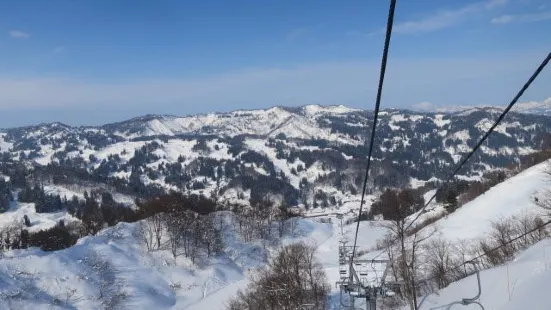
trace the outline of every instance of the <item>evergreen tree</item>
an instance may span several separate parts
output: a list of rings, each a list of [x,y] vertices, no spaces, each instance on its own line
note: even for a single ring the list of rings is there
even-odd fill
[[[28,216],[25,213],[24,218],[24,223],[26,227],[28,227],[32,226],[32,225]]]
[[[457,202],[457,193],[453,190],[448,190],[444,201],[444,206],[448,213],[450,213],[454,212],[457,208],[458,207]]]

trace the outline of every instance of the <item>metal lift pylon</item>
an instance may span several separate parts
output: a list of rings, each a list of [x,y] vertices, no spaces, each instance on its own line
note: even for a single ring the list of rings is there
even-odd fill
[[[342,219],[344,217],[340,214],[336,216],[340,221],[340,226],[341,234],[339,242],[339,272],[340,278],[336,284],[341,290],[341,297],[343,292],[350,296],[350,301],[348,305],[343,305],[341,299],[341,307],[356,310],[355,303],[355,299],[365,299],[367,310],[377,310],[377,298],[383,295],[386,277],[388,270],[389,260],[379,259],[362,259],[360,256],[352,257],[352,253],[359,251],[354,251],[353,246],[347,246],[348,241],[344,235]],[[379,268],[375,268],[376,264]]]

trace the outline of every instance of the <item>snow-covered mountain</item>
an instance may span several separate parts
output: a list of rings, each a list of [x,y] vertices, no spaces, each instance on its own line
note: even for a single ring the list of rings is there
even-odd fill
[[[320,106],[313,105],[296,108],[275,107],[268,109],[205,114],[185,117],[149,115],[98,127],[74,127],[56,123],[0,130],[1,173],[7,177],[20,175],[23,169],[26,176],[39,172],[44,176],[42,182],[67,184],[92,183],[107,185],[124,194],[149,196],[170,190],[201,194],[221,199],[244,202],[266,195],[285,197],[287,204],[331,205],[343,203],[356,195],[361,184],[366,150],[365,141],[370,129],[372,112],[337,106]],[[443,178],[491,125],[501,111],[493,108],[474,108],[454,113],[423,113],[404,110],[384,110],[380,114],[370,189],[378,189],[388,186],[400,187]],[[551,129],[551,117],[533,114],[511,113],[480,150],[476,158],[461,173],[461,178],[473,180],[480,177],[483,172],[519,164],[524,156],[536,153],[546,146],[548,133]]]
[[[236,291],[247,286],[249,269],[264,265],[274,247],[259,240],[245,242],[231,223],[231,212],[221,212],[216,215],[226,227],[224,235],[225,249],[219,256],[206,260],[199,266],[191,264],[185,257],[173,258],[168,250],[148,251],[139,238],[139,223],[121,223],[94,236],[83,238],[74,247],[54,252],[44,252],[36,248],[5,252],[0,264],[0,307],[8,309],[102,309],[106,307],[110,309],[224,309],[228,300],[234,296]],[[455,212],[433,224],[440,229],[435,236],[451,240],[466,239],[475,242],[486,236],[494,220],[504,215],[517,215],[537,211],[533,197],[547,189],[547,162],[535,166],[501,183]],[[509,265],[481,271],[482,294],[480,302],[490,309],[517,309],[523,306],[536,310],[545,310],[550,300],[545,290],[551,283],[551,256],[546,255],[551,239],[544,239],[517,256]],[[345,220],[353,217],[358,203],[351,203],[337,209],[326,210],[323,218],[331,223],[321,223],[316,219],[299,219],[296,232],[281,239],[282,244],[304,241],[317,245],[316,257],[323,265],[329,281],[333,285],[339,278],[338,246],[341,238],[339,222],[333,212],[345,214]],[[472,276],[452,284],[427,298],[420,309],[429,309],[476,295],[476,279]],[[377,222],[360,222],[359,247],[370,250],[386,232]],[[331,294],[331,309],[339,309],[340,297],[338,289],[334,285]],[[343,226],[344,237],[353,240],[356,223]],[[360,300],[355,306],[362,307]]]
[[[547,116],[551,115],[551,97],[541,102],[533,101],[520,103],[516,105],[515,106],[513,110],[518,112],[532,114],[547,115]]]
[[[313,138],[337,140],[341,137],[337,135],[331,135],[331,132],[317,124],[317,119],[323,116],[338,115],[344,115],[359,111],[342,106],[334,106],[324,107],[311,105],[298,108],[273,107],[265,110],[245,110],[226,113],[214,113],[184,117],[179,117],[166,115],[162,116],[149,115],[132,119],[128,121],[102,126],[103,129],[128,138],[133,138],[145,136],[162,136],[189,135],[194,134],[223,136],[254,135],[273,137],[280,133],[293,138],[309,139]]]
[[[494,108],[499,110],[503,110],[505,108],[502,106],[496,106],[480,105],[474,106],[468,105],[446,106],[441,106],[437,105],[427,102],[423,102],[413,106],[416,111],[429,112],[452,113],[476,109],[485,109]],[[520,102],[515,105],[512,110],[519,113],[530,114],[535,114],[540,115],[551,116],[551,97],[541,101],[536,101]]]

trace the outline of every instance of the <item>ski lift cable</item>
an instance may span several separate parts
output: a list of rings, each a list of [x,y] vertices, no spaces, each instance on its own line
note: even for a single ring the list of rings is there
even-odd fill
[[[537,226],[529,231],[522,234],[512,239],[507,242],[503,243],[498,246],[486,251],[483,253],[473,258],[467,260],[459,264],[449,268],[444,271],[443,274],[447,274],[448,273],[464,266],[468,264],[474,264],[480,259],[492,253],[497,250],[506,246],[522,238],[543,228],[550,224],[551,224],[551,220]],[[419,282],[424,282],[435,279],[437,277],[427,277]],[[475,267],[476,269],[476,264]]]
[[[364,178],[359,212],[357,217],[360,217],[365,203],[365,198],[369,174],[376,130],[376,128],[380,106],[383,86],[386,69],[389,48],[392,31],[396,1],[397,0],[390,0],[390,4],[387,23],[385,39],[381,63],[379,80],[375,105],[373,123],[372,127],[367,159],[365,174]],[[351,265],[355,255],[359,228],[359,219],[356,228],[354,242],[350,261]]]
[[[472,149],[462,160],[460,163],[454,170],[437,189],[435,192],[418,213],[414,219],[407,225],[405,230],[409,229],[413,224],[422,214],[426,209],[430,203],[434,200],[436,196],[444,187],[450,180],[452,180],[466,163],[481,146],[485,142],[489,136],[500,123],[517,102],[524,93],[529,87],[536,78],[547,65],[551,59],[551,51],[545,58],[539,66],[517,94],[512,100],[507,107],[493,124]]]
[[[406,226],[405,231],[407,231],[420,217],[426,209],[448,182],[452,180],[466,163],[481,146],[509,112],[532,83],[546,66],[547,66],[551,59],[551,51],[545,58],[527,81],[498,118],[472,149],[461,161],[449,176],[437,188],[435,192],[419,211],[412,221]],[[392,246],[397,241],[396,237],[388,246]],[[374,257],[374,259],[386,252],[382,251]]]
[[[468,264],[474,265],[477,272],[479,272],[476,266],[476,262],[480,259],[508,245],[520,239],[541,229],[546,227],[547,225],[551,224],[551,220],[550,220],[535,227],[529,231],[522,234],[512,239],[507,242],[503,243],[498,246],[488,250],[481,254],[473,258],[467,260],[459,264],[444,270],[443,274],[447,274],[450,272],[460,268]],[[451,307],[455,304],[461,304],[461,302],[455,302],[450,304],[433,308],[434,309],[441,309],[447,306]],[[417,282],[426,282],[438,278],[435,276],[431,277],[425,278]],[[484,309],[483,305],[477,302],[473,302],[480,306],[483,310]]]

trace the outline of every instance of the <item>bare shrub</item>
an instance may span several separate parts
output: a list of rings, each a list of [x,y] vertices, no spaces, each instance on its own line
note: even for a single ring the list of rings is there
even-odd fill
[[[492,223],[492,229],[487,238],[480,240],[479,245],[480,250],[484,255],[485,263],[491,266],[500,265],[514,258],[515,254],[533,244],[547,237],[548,233],[544,225],[545,223],[538,215],[525,214],[508,218],[501,219]]]
[[[485,255],[485,259],[491,266],[500,265],[513,258],[517,250],[516,244],[508,242],[517,236],[512,218],[504,218],[491,223],[492,229],[487,238],[481,239],[479,243],[480,249]]]
[[[534,199],[535,204],[542,210],[547,217],[551,217],[551,190],[545,190],[545,191],[536,197]]]
[[[454,273],[453,275],[449,270],[459,262],[455,253],[454,253],[457,248],[448,240],[440,238],[431,240],[424,246],[425,252],[424,252],[428,275],[435,283],[438,289],[444,288],[457,278]]]
[[[422,207],[424,201],[419,192],[409,189],[405,189],[400,191],[387,189],[382,194],[378,201],[371,206],[375,213],[379,214],[378,207],[380,212],[387,221],[383,226],[389,230],[389,236],[385,242],[390,252],[388,253],[390,257],[395,257],[396,261],[391,267],[395,277],[396,278],[404,281],[404,292],[412,310],[417,303],[417,281],[419,274],[421,260],[420,255],[422,244],[426,241],[434,234],[435,230],[433,229],[422,230],[420,225],[411,227],[407,217],[417,211]],[[391,249],[393,243],[395,244],[396,250]]]
[[[160,249],[161,245],[161,242],[164,230],[164,222],[165,213],[156,213],[145,220],[152,231],[155,239],[155,247],[153,248]]]
[[[542,218],[537,215],[528,213],[523,214],[514,217],[514,223],[516,232],[522,237],[517,241],[520,248],[526,248],[531,245],[543,239],[547,236],[547,232],[544,226],[544,222]]]
[[[309,304],[313,310],[324,309],[327,305],[327,299],[330,289],[322,266],[315,260],[315,248],[303,243],[297,243],[282,248],[275,258],[270,262],[267,268],[258,271],[245,291],[240,291],[235,299],[229,302],[227,309],[232,310],[242,310],[265,309],[271,310],[282,309],[299,309],[305,305]]]
[[[154,234],[152,226],[149,225],[149,222],[144,220],[145,221],[140,222],[139,225],[139,231],[138,229],[139,236],[143,243],[145,244],[148,251],[152,251],[153,250],[154,240]]]

